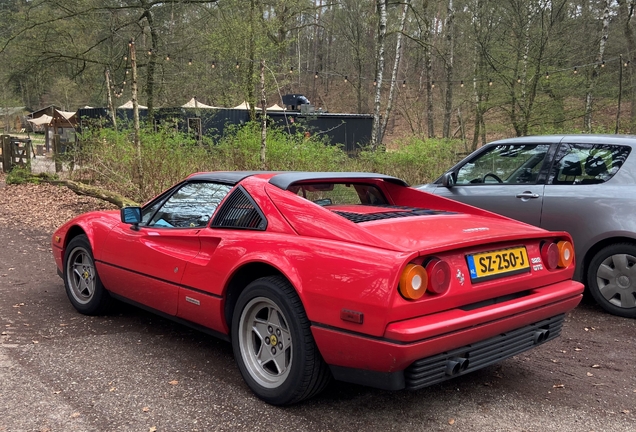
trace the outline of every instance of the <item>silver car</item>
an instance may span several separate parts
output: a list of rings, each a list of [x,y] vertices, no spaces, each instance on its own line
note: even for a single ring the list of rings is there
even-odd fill
[[[457,164],[433,183],[417,187],[423,190],[507,216],[549,230],[565,230],[573,236],[577,267],[575,278],[583,282],[599,305],[610,313],[626,317],[636,317],[636,153],[636,136],[598,135],[558,135],[525,137],[496,141],[482,147]]]

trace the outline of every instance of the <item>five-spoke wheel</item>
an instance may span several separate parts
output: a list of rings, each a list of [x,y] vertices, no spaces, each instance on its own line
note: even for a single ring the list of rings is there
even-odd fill
[[[627,317],[636,317],[636,246],[628,243],[618,243],[603,248],[591,260],[588,271],[587,280],[590,292],[599,305],[612,314]]]
[[[239,296],[234,311],[232,323],[232,341],[235,358],[244,379],[257,396],[269,403],[277,405],[285,405],[301,401],[318,393],[328,384],[331,375],[319,353],[310,330],[310,324],[298,295],[292,286],[284,278],[272,276],[258,279],[248,285]]]
[[[293,360],[293,342],[285,316],[274,302],[265,297],[258,297],[251,300],[244,308],[240,319],[238,332],[239,344],[246,368],[248,368],[250,375],[263,387],[272,388],[283,383],[289,374]]]
[[[109,297],[108,293],[102,285],[96,270],[90,244],[85,235],[80,235],[73,238],[67,246],[64,261],[64,279],[66,291],[70,301],[77,310],[83,314],[92,315],[102,313],[105,309],[109,301]]]

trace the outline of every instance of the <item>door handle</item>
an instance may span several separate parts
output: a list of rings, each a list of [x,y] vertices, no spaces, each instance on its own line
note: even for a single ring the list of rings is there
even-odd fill
[[[518,194],[517,193],[516,198],[527,199],[535,199],[540,197],[540,195],[536,193],[527,192],[523,192],[523,193]]]

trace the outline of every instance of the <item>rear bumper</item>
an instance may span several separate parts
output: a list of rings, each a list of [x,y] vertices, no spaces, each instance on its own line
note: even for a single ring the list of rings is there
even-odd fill
[[[392,390],[407,388],[416,389],[490,365],[558,336],[565,313],[577,306],[582,297],[583,285],[573,281],[567,281],[534,290],[522,298],[469,310],[454,310],[389,324],[383,338],[376,338],[317,325],[312,326],[312,332],[323,358],[329,364],[336,379]],[[466,358],[454,373],[445,373],[450,360]]]

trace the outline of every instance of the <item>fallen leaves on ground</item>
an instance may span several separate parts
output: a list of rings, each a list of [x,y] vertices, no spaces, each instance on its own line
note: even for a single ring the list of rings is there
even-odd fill
[[[168,383],[172,385],[176,385],[180,382],[177,380],[173,380]]]
[[[115,205],[90,197],[77,195],[68,188],[46,184],[40,184],[4,185],[0,178],[0,226],[12,226],[46,231],[51,233],[58,227],[68,220],[84,212],[95,210],[117,209]]]

